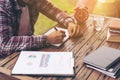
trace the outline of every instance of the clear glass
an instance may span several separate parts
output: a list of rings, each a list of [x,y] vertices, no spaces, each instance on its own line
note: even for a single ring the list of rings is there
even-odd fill
[[[94,16],[94,28],[96,31],[100,31],[101,30],[104,23],[104,16]]]

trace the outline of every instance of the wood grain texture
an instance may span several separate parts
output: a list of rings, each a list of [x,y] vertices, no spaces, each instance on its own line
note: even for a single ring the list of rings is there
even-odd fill
[[[19,79],[26,80],[37,80],[35,79],[40,80],[120,80],[120,78],[114,79],[103,74],[99,72],[92,69],[86,67],[83,62],[83,58],[87,55],[101,46],[106,45],[104,46],[109,46],[113,48],[119,49],[120,51],[120,43],[107,42],[106,40],[107,32],[107,28],[108,30],[107,26],[111,20],[113,18],[109,17],[106,17],[105,20],[103,27],[102,25],[102,30],[98,32],[94,30],[94,26],[92,24],[92,20],[94,19],[92,19],[94,15],[90,15],[90,16],[87,21],[86,24],[82,25],[80,25],[82,29],[83,33],[84,32],[83,36],[80,37],[75,39],[69,39],[64,45],[59,48],[52,47],[41,49],[39,50],[42,51],[58,51],[56,52],[63,51],[67,51],[71,52],[70,51],[74,53],[75,63],[75,77],[59,77],[51,76],[53,77],[49,76],[41,76],[37,75],[31,76],[23,75],[25,76],[16,75],[16,76],[14,75],[14,77]],[[11,71],[19,55],[19,53],[13,53],[13,54],[9,56],[4,59],[1,59],[0,62],[0,72],[4,73],[8,75],[13,76],[13,75],[10,74]]]

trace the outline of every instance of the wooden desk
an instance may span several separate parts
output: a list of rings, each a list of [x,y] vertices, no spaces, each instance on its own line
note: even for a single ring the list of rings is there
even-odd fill
[[[76,73],[75,77],[51,77],[35,76],[23,76],[17,75],[19,76],[14,76],[14,77],[25,80],[37,80],[35,79],[40,80],[114,80],[114,79],[107,76],[99,72],[86,67],[83,63],[82,61],[84,57],[92,51],[93,51],[99,47],[103,45],[112,47],[118,49],[120,49],[120,43],[116,43],[108,42],[106,40],[107,30],[107,26],[112,18],[105,18],[104,26],[103,26],[101,31],[98,32],[94,30],[94,28],[91,23],[92,23],[92,16],[94,15],[91,15],[88,20],[86,24],[86,25],[82,26],[83,29],[82,29],[84,33],[82,37],[75,39],[69,39],[64,45],[59,48],[54,48],[52,47],[44,49],[41,49],[41,51],[72,51],[74,53],[75,59],[75,75]],[[13,54],[9,56],[4,59],[1,59],[0,62],[0,72],[6,73],[6,74],[10,75],[10,72],[14,65],[16,60],[17,60],[19,53],[13,53]],[[120,80],[120,78],[119,78],[115,80]]]

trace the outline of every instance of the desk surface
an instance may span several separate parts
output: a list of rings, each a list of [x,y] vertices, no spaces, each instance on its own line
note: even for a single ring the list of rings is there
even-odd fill
[[[83,63],[82,61],[84,57],[92,51],[96,50],[99,47],[103,45],[112,47],[118,49],[120,49],[120,43],[116,43],[108,42],[106,40],[107,32],[107,28],[108,30],[107,26],[111,20],[113,18],[105,18],[105,21],[101,31],[98,32],[94,30],[94,26],[92,25],[93,15],[91,15],[87,21],[87,23],[83,25],[81,25],[81,27],[84,33],[82,37],[75,39],[69,39],[64,45],[59,48],[50,47],[50,48],[41,49],[41,51],[72,51],[74,53],[75,59],[75,75],[76,73],[75,77],[51,77],[35,76],[24,76],[20,75],[12,76],[18,78],[18,79],[27,80],[37,80],[35,79],[40,80],[114,80],[114,79],[107,76],[99,72],[86,67]],[[0,59],[0,72],[2,72],[11,76],[10,74],[11,70],[13,67],[18,57],[19,53],[13,53],[13,54],[9,56],[4,59]],[[4,76],[0,74],[0,80],[1,79],[2,79],[1,77]],[[18,80],[16,79],[10,79],[13,80]],[[119,80],[120,80],[120,78],[116,79]],[[8,80],[10,80],[9,78]]]

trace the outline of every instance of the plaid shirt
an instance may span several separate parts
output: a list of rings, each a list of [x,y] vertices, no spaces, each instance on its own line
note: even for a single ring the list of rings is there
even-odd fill
[[[15,4],[14,9],[16,9],[16,11],[13,11],[13,8],[11,2],[10,4],[10,0],[0,0],[0,56],[8,55],[16,51],[27,50],[29,50],[37,48],[42,48],[47,46],[49,44],[46,44],[46,37],[42,35],[36,36],[17,36],[18,27],[18,23],[16,24],[15,24],[17,20],[19,23],[19,19],[20,13],[19,15],[20,7],[17,2],[18,1],[14,0]],[[41,12],[50,18],[66,26],[68,25],[66,24],[72,20],[68,19],[67,21],[68,16],[63,12],[55,7],[50,3],[46,0],[39,0],[39,4],[35,5],[29,5],[34,7],[36,8],[35,10],[33,10],[34,12],[36,10],[37,11]],[[35,16],[32,16],[31,20],[33,19],[33,23],[36,20],[32,18]],[[39,10],[38,8],[37,10],[37,7],[41,7]],[[30,14],[33,15],[31,10]],[[18,16],[16,17],[15,15],[17,14]],[[48,9],[49,6],[49,9],[52,9],[50,10],[48,10]],[[40,3],[44,3],[44,5],[42,4]]]

